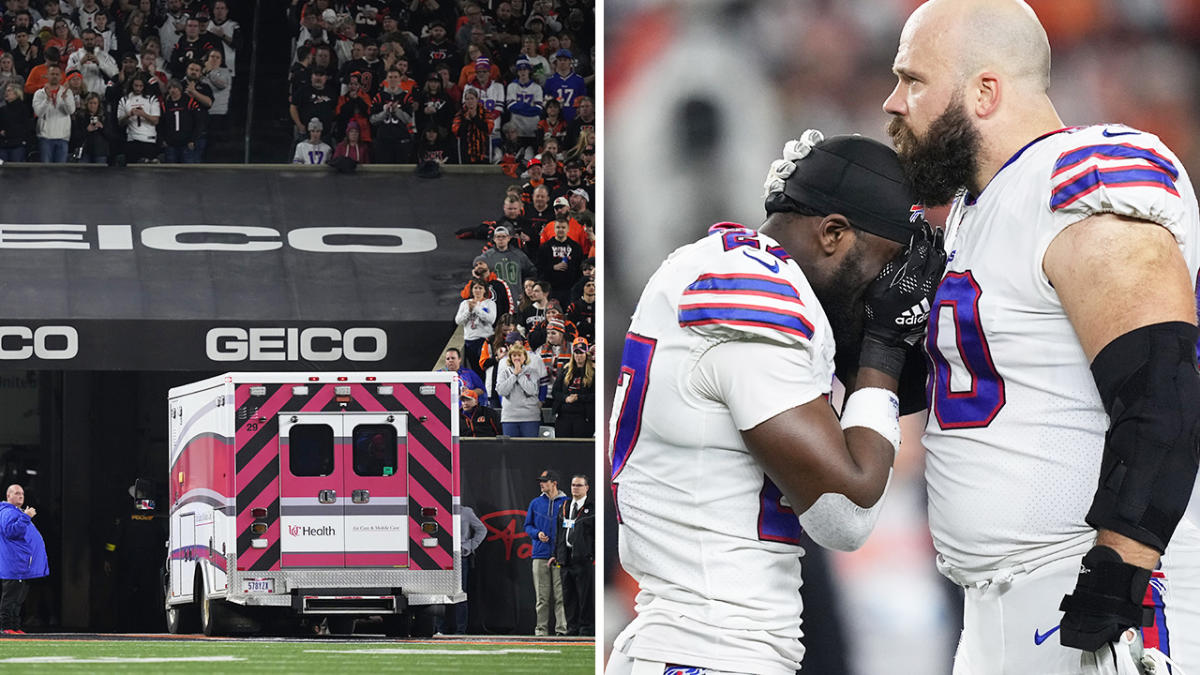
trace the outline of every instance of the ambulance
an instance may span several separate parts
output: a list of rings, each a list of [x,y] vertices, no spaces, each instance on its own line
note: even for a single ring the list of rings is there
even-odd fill
[[[207,635],[275,631],[280,625],[313,632],[349,633],[368,624],[391,636],[430,635],[444,605],[467,599],[461,586],[458,379],[453,372],[232,372],[169,390],[169,495],[170,529],[164,579],[168,630],[173,633],[200,631]]]

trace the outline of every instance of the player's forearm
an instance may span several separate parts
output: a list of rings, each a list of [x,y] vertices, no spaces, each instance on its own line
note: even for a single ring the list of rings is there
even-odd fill
[[[1096,545],[1109,547],[1116,551],[1126,563],[1145,569],[1155,570],[1159,562],[1160,555],[1155,549],[1111,530],[1100,529],[1098,533]]]
[[[842,492],[861,507],[868,507],[877,502],[882,493],[898,447],[898,409],[883,409],[881,402],[876,410],[869,411],[878,419],[871,422],[872,426],[852,426],[843,430],[850,459],[854,464],[856,484],[853,491]],[[879,389],[895,394],[899,382],[894,376],[874,368],[864,367],[857,372],[852,396],[860,390]],[[843,410],[843,428],[850,420],[846,419],[847,406]]]
[[[770,418],[757,426],[743,432],[747,447],[786,498],[796,513],[802,513],[824,494],[842,494],[860,507],[868,507],[876,503],[883,490],[895,451],[884,435],[869,427],[855,427],[843,430],[829,405],[822,397]]]
[[[860,507],[867,508],[877,503],[883,492],[896,453],[890,442],[876,431],[862,427],[852,427],[844,431],[847,447],[853,467],[848,474],[850,480],[840,492]]]

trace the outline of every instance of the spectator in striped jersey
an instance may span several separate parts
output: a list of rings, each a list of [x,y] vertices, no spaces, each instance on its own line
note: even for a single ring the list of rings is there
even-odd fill
[[[570,349],[570,343],[566,338],[566,329],[563,319],[557,316],[547,321],[545,342],[538,347],[535,353],[542,360],[544,367],[544,375],[540,384],[548,390],[553,385],[561,370],[571,360]]]
[[[477,92],[473,87],[464,91],[462,109],[455,116],[451,129],[458,142],[458,156],[460,164],[487,164],[490,156],[490,137],[493,125],[482,106]]]
[[[567,122],[562,116],[562,104],[558,99],[546,97],[544,100],[545,116],[538,124],[537,131],[537,144],[543,148],[549,138],[556,138],[561,146],[565,143],[567,131]]]
[[[387,73],[384,84],[376,95],[371,107],[371,121],[374,125],[373,146],[376,163],[411,163],[413,148],[411,128],[414,122],[412,113],[413,101],[401,85],[402,73],[398,68],[391,68]]]

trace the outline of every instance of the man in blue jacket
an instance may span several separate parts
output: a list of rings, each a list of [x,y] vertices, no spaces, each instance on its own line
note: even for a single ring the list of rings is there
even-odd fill
[[[553,602],[555,621],[555,634],[566,635],[567,627],[559,568],[550,566],[550,559],[554,557],[557,526],[557,516],[568,497],[558,489],[559,476],[555,470],[547,469],[542,472],[537,479],[542,493],[532,500],[528,507],[524,527],[532,542],[532,565],[536,599],[536,617],[535,636],[545,636],[549,634],[549,622],[550,606]]]
[[[0,503],[0,581],[0,634],[25,634],[21,629],[21,608],[28,592],[28,580],[49,575],[47,558],[43,539],[31,520],[36,514],[36,509],[24,506],[24,491],[21,485],[13,484],[8,487],[5,502]]]

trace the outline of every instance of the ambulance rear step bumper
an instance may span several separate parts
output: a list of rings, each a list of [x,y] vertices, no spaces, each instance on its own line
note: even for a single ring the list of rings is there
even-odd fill
[[[324,589],[307,588],[292,590],[292,608],[296,611],[302,613],[333,614],[385,614],[400,613],[407,608],[407,601],[399,588],[380,588]]]

